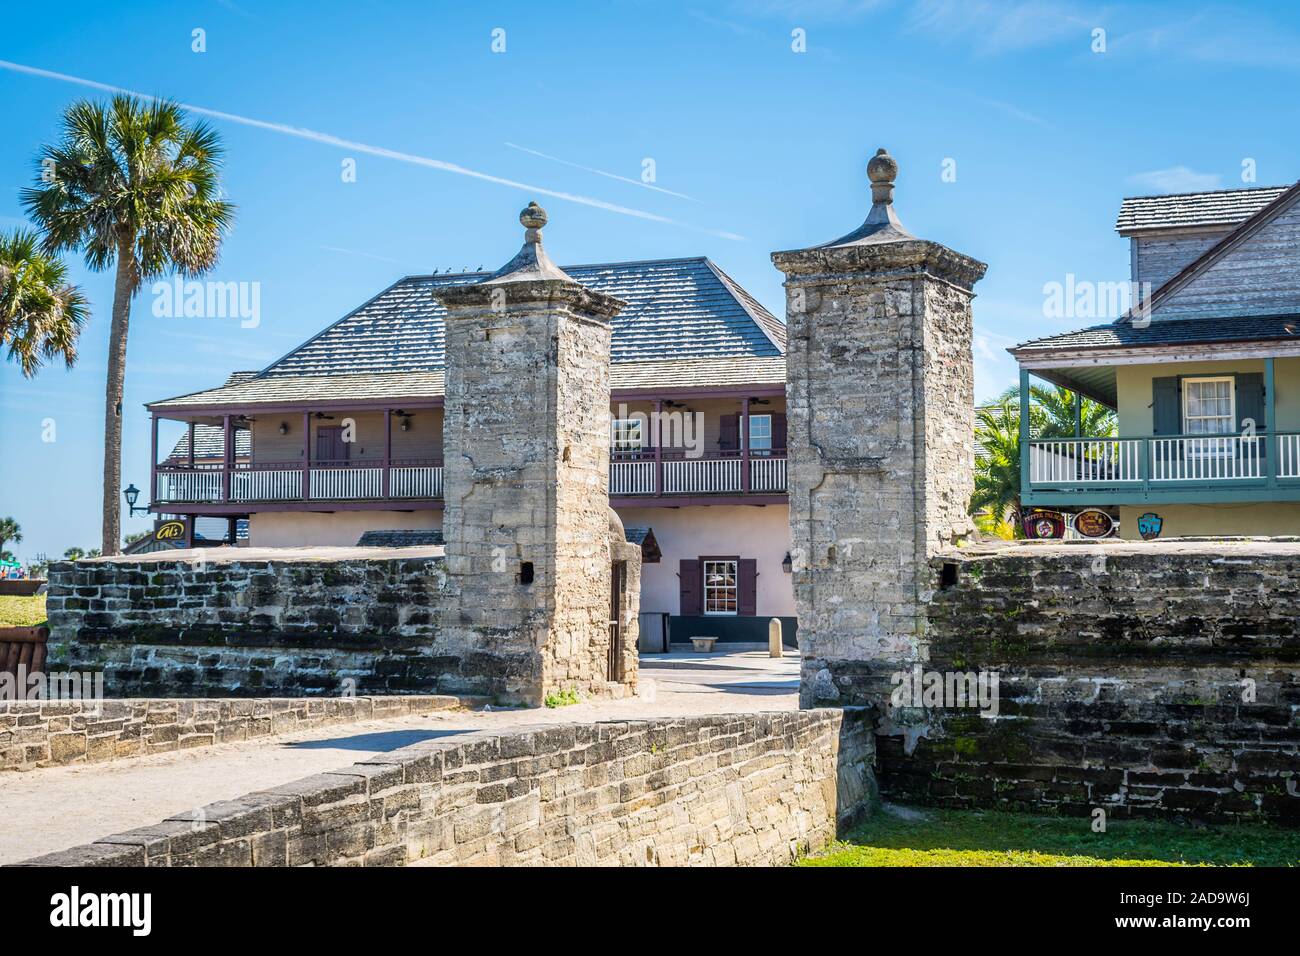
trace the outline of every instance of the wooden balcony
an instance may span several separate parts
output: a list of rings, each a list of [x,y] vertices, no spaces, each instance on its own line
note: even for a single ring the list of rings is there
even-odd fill
[[[443,495],[443,463],[439,460],[394,460],[385,465],[382,460],[318,461],[305,468],[301,462],[161,464],[156,469],[153,503],[155,510],[172,511],[178,505],[218,506],[220,514],[243,510],[278,510],[276,506],[338,503],[343,511],[350,505],[374,508],[378,503],[393,507],[420,502],[441,502]],[[609,492],[612,500],[635,499],[677,504],[697,500],[758,499],[786,494],[786,459],[784,451],[714,453],[695,458],[651,450],[612,456]]]
[[[1164,503],[1214,503],[1300,500],[1300,433],[1268,434],[1187,435],[1128,438],[1072,438],[1028,441],[1027,473],[1022,479],[1022,502],[1032,505],[1086,505]]]

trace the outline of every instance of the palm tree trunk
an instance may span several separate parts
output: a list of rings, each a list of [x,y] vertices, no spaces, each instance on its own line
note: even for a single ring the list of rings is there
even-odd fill
[[[122,409],[130,307],[133,291],[130,264],[130,244],[119,244],[109,343],[105,400],[105,426],[103,484],[102,555],[107,556],[120,554],[121,530],[120,499],[121,477]]]

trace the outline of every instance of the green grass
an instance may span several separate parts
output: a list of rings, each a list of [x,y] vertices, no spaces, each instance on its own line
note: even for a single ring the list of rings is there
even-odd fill
[[[25,626],[33,626],[46,623],[46,595],[18,596],[0,596],[0,627]]]
[[[580,697],[575,689],[565,689],[555,693],[548,694],[544,699],[544,705],[548,708],[555,708],[573,705],[580,703]]]
[[[887,812],[878,812],[862,827],[818,856],[800,862],[807,866],[1145,866],[1216,865],[1300,866],[1300,830],[1259,826],[1229,825],[1195,827],[1155,821],[1109,821],[1106,833],[1093,833],[1090,819],[1005,813],[926,809],[924,820],[908,820]]]

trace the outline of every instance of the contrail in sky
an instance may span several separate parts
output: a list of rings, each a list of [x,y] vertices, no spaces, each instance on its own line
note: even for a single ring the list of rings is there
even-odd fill
[[[246,117],[222,111],[181,103],[187,111],[225,121],[267,130],[349,150],[422,166],[580,204],[610,212],[679,227],[735,241],[744,241],[744,237],[734,233],[701,227],[639,209],[623,206],[587,196],[549,189],[485,173],[445,161],[361,143],[310,129]],[[151,100],[157,97],[104,83],[0,59],[0,69],[70,83],[114,93],[123,93]]]
[[[515,144],[507,141],[505,146],[530,154],[591,173],[656,191],[694,202],[699,202],[693,197],[640,180],[627,177],[580,164],[547,154],[537,150]]]

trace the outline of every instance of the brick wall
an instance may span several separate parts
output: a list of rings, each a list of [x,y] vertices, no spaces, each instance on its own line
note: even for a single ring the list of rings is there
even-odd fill
[[[460,704],[455,697],[414,695],[399,697],[353,698],[130,699],[93,702],[71,701],[0,701],[0,770],[23,770],[76,763],[97,763],[123,758],[245,740],[324,726],[452,709]]]
[[[869,811],[874,798],[872,721],[867,710],[819,710],[573,725],[540,725],[498,734],[479,732],[426,742],[349,767],[174,817],[164,822],[33,860],[28,865],[398,865],[418,861],[434,864],[777,865],[828,844],[838,830]]]
[[[1116,816],[1182,815],[1226,819],[1262,818],[1300,824],[1300,546],[1223,541],[1092,546],[1028,546],[936,559],[931,568],[936,593],[928,611],[931,671],[999,671],[999,717],[987,720],[969,709],[895,715],[897,734],[879,739],[881,789],[892,799],[961,807],[1050,808],[1082,815],[1099,806]],[[944,562],[957,566],[956,584],[939,586]]]

